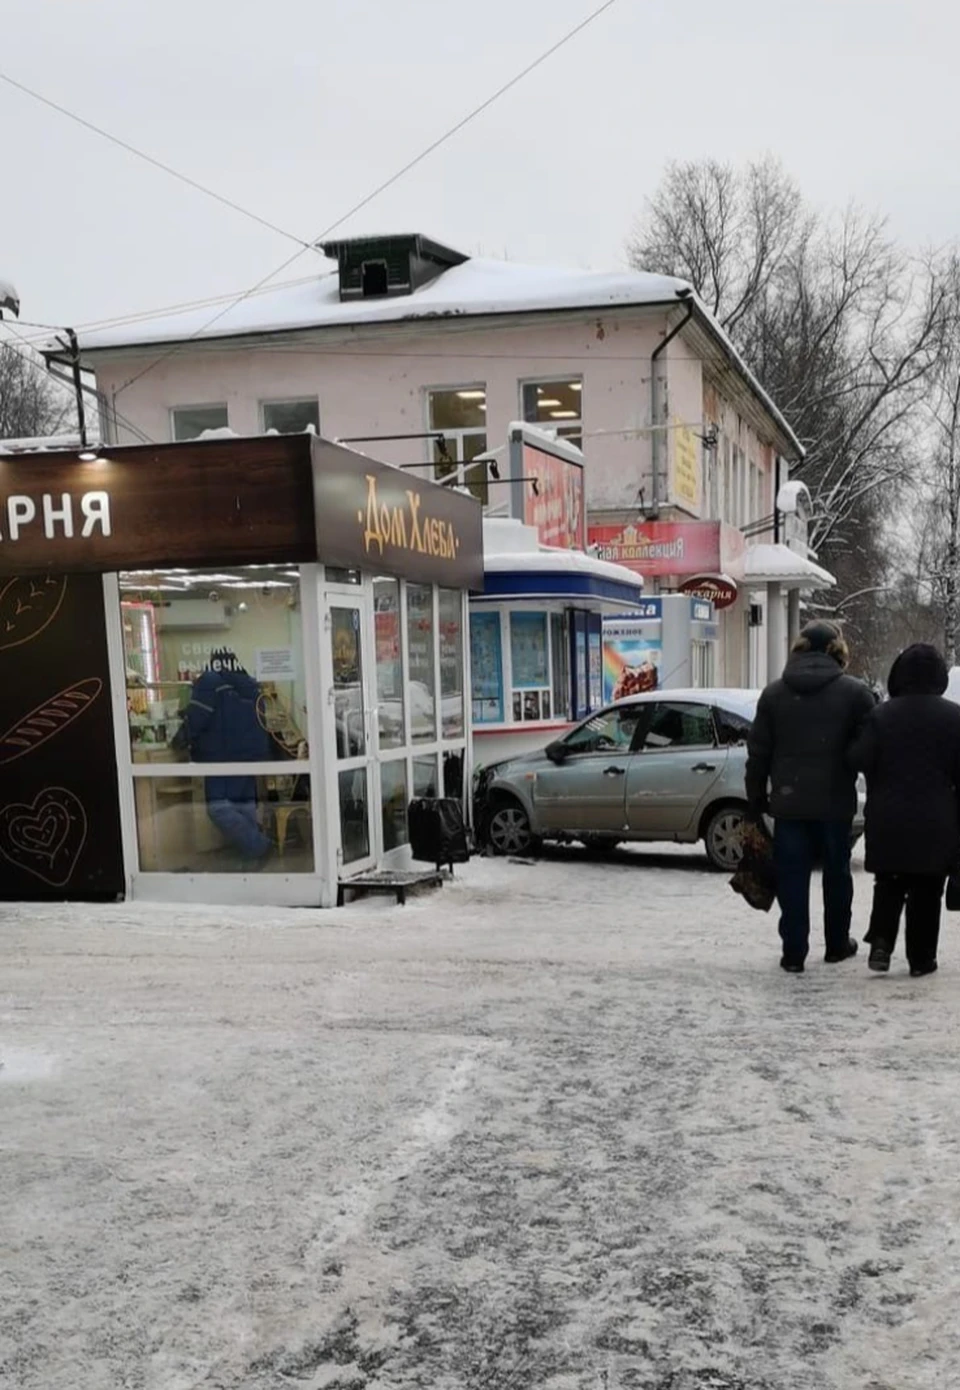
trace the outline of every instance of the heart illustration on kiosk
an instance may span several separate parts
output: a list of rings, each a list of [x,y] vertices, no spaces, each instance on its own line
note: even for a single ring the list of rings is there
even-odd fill
[[[54,887],[61,887],[67,884],[72,876],[87,837],[88,823],[85,809],[75,794],[65,788],[51,787],[39,792],[31,804],[14,803],[0,809],[0,854],[11,863]]]

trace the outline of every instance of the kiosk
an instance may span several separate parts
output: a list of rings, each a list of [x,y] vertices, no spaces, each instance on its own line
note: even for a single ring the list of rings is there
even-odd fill
[[[481,508],[474,499],[307,434],[0,456],[0,848],[3,898],[109,899],[122,895],[159,900],[330,906],[350,876],[409,861],[407,807],[413,796],[463,796],[469,781],[467,591],[483,586]]]
[[[484,520],[484,592],[470,597],[470,616],[473,741],[476,761],[484,765],[537,749],[604,704],[602,657],[603,614],[641,611],[643,581],[633,572],[575,549],[541,545],[536,528],[513,518]]]

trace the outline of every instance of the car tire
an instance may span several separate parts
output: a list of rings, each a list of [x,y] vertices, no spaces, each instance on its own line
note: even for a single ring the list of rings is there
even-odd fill
[[[505,798],[492,807],[487,820],[486,833],[487,842],[495,855],[526,855],[536,851],[539,845],[532,832],[528,815],[519,802]]]
[[[741,835],[746,816],[746,806],[727,803],[712,811],[705,822],[703,836],[707,857],[712,868],[720,872],[735,873],[742,857]]]
[[[589,853],[604,857],[608,856],[622,843],[614,837],[599,835],[587,835],[581,837],[581,842]]]

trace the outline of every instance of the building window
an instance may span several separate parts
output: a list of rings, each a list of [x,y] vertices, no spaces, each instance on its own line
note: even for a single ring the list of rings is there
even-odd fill
[[[456,474],[459,485],[466,487],[486,505],[487,499],[486,464],[469,466],[472,460],[487,450],[486,418],[486,388],[482,385],[429,391],[428,396],[429,430],[441,432],[444,439],[431,441],[435,478],[444,479]]]
[[[319,404],[316,398],[286,400],[263,402],[261,408],[263,431],[284,434],[300,433],[312,429],[319,434]]]
[[[172,411],[172,436],[174,441],[187,441],[197,439],[204,431],[227,428],[228,424],[228,409],[226,404],[175,407]]]
[[[539,383],[527,383],[522,385],[522,408],[524,422],[544,425],[556,430],[558,437],[566,438],[577,447],[582,447],[582,380],[568,379]]]

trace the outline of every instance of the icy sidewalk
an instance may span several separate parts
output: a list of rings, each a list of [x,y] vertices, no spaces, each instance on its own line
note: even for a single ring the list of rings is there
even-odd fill
[[[945,922],[939,976],[911,982],[900,958],[889,978],[869,976],[863,959],[827,968],[815,953],[804,978],[779,972],[773,919],[751,914],[695,857],[642,851],[605,866],[570,852],[530,867],[481,860],[441,892],[399,908],[382,900],[325,913],[129,907],[4,909],[0,946],[0,1182],[0,1384],[23,1390],[211,1390],[589,1387],[614,1390],[899,1390],[960,1383],[958,1215],[960,940]],[[858,881],[858,913],[866,915],[869,882]]]

